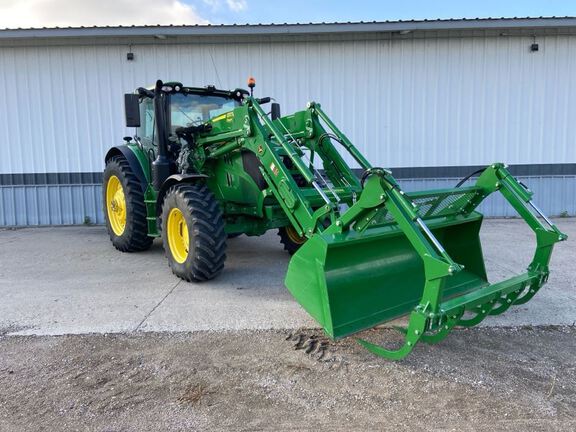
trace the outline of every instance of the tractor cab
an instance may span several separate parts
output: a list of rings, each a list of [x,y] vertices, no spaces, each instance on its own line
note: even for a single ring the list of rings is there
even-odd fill
[[[231,91],[217,89],[215,86],[209,85],[205,87],[186,87],[176,82],[169,82],[162,85],[159,107],[155,107],[155,87],[139,88],[132,94],[125,94],[126,126],[139,128],[138,136],[145,145],[153,147],[158,145],[158,139],[161,133],[167,133],[168,137],[175,137],[178,129],[199,126],[214,118],[231,111],[236,107],[241,105],[243,98],[249,93],[243,89],[238,89]],[[157,115],[161,125],[156,121]]]
[[[175,159],[179,157],[182,148],[181,144],[182,140],[192,145],[193,135],[199,131],[212,129],[209,120],[231,111],[236,107],[241,105],[244,98],[249,93],[243,89],[238,89],[231,91],[217,89],[215,86],[209,85],[203,88],[197,87],[187,87],[178,82],[166,82],[158,81],[153,88],[140,87],[133,93],[125,95],[125,104],[126,126],[139,128],[135,139],[145,152],[148,157],[153,159],[152,168],[153,186],[155,190],[160,190],[164,183],[171,175],[176,174]]]

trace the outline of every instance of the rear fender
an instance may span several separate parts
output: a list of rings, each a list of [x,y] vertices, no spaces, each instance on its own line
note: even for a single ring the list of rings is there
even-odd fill
[[[121,145],[110,148],[105,157],[106,164],[113,156],[123,156],[128,162],[132,171],[138,179],[142,190],[142,193],[145,194],[148,185],[150,181],[149,176],[149,167],[143,165],[147,159],[144,153],[137,147],[134,149],[127,145]],[[140,151],[141,155],[135,153]]]
[[[208,178],[208,176],[203,174],[174,174],[167,178],[163,184],[157,196],[156,207],[156,214],[158,218],[161,212],[161,208],[164,197],[168,190],[173,186],[177,184],[184,183],[194,183],[200,180]]]

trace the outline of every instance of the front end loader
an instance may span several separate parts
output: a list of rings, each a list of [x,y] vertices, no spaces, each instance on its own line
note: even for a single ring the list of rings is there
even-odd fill
[[[142,88],[125,96],[127,127],[138,127],[138,136],[125,138],[126,145],[114,147],[107,153],[103,192],[107,226],[114,247],[124,252],[146,250],[154,237],[161,236],[170,267],[177,276],[191,282],[213,279],[224,268],[226,239],[239,234],[260,235],[271,229],[277,229],[285,249],[292,254],[285,281],[288,290],[333,339],[345,337],[399,317],[408,316],[404,345],[393,351],[360,339],[359,343],[375,354],[394,360],[407,356],[418,342],[436,343],[444,339],[454,326],[469,327],[531,299],[548,279],[550,258],[554,244],[567,238],[532,202],[532,192],[512,176],[505,165],[497,162],[483,169],[474,185],[447,189],[405,193],[388,169],[372,166],[323,111],[318,103],[310,102],[305,109],[282,117],[278,104],[272,104],[268,114],[263,107],[271,98],[255,98],[245,90],[223,91],[213,87],[197,88],[158,81],[154,88]],[[487,278],[479,235],[483,217],[476,209],[490,194],[500,192],[536,234],[536,250],[528,269],[509,279],[490,284]],[[361,166],[362,175],[358,177],[337,148]]]

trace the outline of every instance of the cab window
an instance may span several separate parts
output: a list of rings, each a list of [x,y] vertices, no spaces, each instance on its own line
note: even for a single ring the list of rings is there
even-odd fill
[[[171,127],[172,131],[179,127],[197,125],[205,122],[223,113],[228,112],[241,104],[237,100],[219,96],[177,93],[171,96],[170,107]]]
[[[150,145],[155,145],[156,141],[154,114],[154,107],[153,100],[149,98],[144,98],[140,105],[140,110],[141,126],[139,130],[139,136],[143,143]]]

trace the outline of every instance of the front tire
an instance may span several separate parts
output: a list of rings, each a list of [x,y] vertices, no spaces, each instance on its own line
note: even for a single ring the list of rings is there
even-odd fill
[[[176,185],[169,189],[164,198],[162,209],[162,234],[164,250],[173,273],[177,276],[189,282],[196,282],[209,280],[215,277],[222,271],[226,257],[226,237],[224,219],[218,202],[207,186],[199,184],[190,184],[186,183]]]
[[[295,229],[291,225],[284,227],[278,229],[278,236],[280,237],[280,241],[283,246],[285,251],[292,255],[306,242],[307,238],[299,236]]]
[[[146,210],[143,193],[138,180],[124,156],[114,156],[107,161],[103,176],[103,205],[107,230],[111,241],[115,248],[123,252],[135,252],[149,249],[153,241],[147,234]]]

